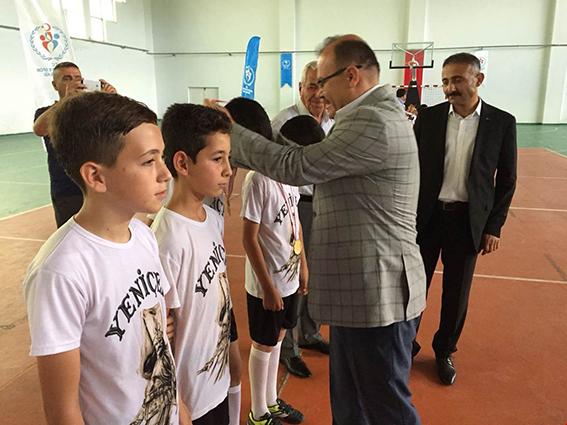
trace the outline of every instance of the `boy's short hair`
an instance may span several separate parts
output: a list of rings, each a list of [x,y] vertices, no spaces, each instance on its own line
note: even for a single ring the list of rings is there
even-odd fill
[[[396,97],[399,98],[404,97],[402,96],[406,95],[406,89],[404,88],[398,88],[396,92]]]
[[[242,97],[236,97],[226,104],[226,108],[230,113],[235,122],[252,131],[261,135],[269,140],[273,140],[272,127],[268,116],[262,105],[254,100]]]
[[[178,177],[173,162],[173,158],[176,152],[181,151],[188,155],[194,163],[197,161],[197,155],[206,145],[206,137],[217,132],[229,134],[231,129],[231,124],[229,118],[223,113],[214,109],[199,105],[187,103],[177,103],[170,106],[164,114],[161,128],[165,144],[165,148],[164,152],[165,162],[173,177]]]
[[[144,123],[157,124],[157,115],[144,104],[124,96],[100,92],[90,92],[70,97],[58,103],[54,108],[54,114],[49,126],[48,133],[59,160],[69,177],[85,192],[86,187],[80,173],[80,168],[85,162],[90,161],[109,167],[114,165],[118,156],[124,145],[123,137],[133,129]]]
[[[301,115],[294,117],[284,123],[280,130],[280,134],[289,140],[303,146],[307,146],[319,142],[325,138],[325,133],[317,121],[312,116],[306,115]]]

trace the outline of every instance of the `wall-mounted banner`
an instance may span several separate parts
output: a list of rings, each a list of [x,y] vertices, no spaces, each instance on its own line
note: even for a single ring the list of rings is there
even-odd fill
[[[68,34],[63,12],[59,1],[47,0],[15,0],[23,49],[29,75],[33,83],[34,95],[37,106],[44,106],[53,102],[57,96],[51,84],[53,68],[57,63],[65,61],[73,61],[73,53],[71,45],[71,40]]]
[[[474,55],[479,59],[480,63],[480,70],[485,76],[486,77],[488,69],[488,51],[486,50],[478,50],[473,52]]]
[[[246,52],[242,84],[242,97],[254,99],[254,95],[258,57],[258,53],[260,41],[260,36],[252,36],[248,43]]]
[[[292,86],[292,53],[281,53],[280,58],[280,87],[284,87],[286,85]]]

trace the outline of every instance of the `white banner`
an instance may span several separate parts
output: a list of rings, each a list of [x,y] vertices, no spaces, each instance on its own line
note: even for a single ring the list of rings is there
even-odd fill
[[[60,0],[15,0],[19,23],[20,33],[29,76],[33,82],[34,95],[37,107],[51,104],[58,97],[52,85],[52,74],[54,66],[63,61],[75,61],[71,45],[71,40],[68,34]]]

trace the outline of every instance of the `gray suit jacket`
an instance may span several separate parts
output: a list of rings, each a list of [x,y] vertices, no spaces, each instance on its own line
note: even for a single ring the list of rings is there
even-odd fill
[[[309,257],[310,276],[309,287],[309,309],[314,320],[336,326],[355,327],[372,327],[383,326],[417,317],[425,307],[425,276],[422,260],[416,241],[416,214],[419,186],[419,167],[416,141],[410,124],[406,118],[391,88],[381,86],[363,100],[361,104],[346,116],[339,117],[330,135],[321,142],[307,147],[278,145],[238,125],[234,126],[232,134],[232,160],[237,165],[255,170],[277,181],[297,186],[315,183],[314,208]]]

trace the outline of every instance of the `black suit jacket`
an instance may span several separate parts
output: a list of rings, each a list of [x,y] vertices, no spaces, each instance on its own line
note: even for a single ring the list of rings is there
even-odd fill
[[[481,248],[482,234],[487,233],[499,237],[509,209],[516,184],[517,153],[516,136],[516,122],[514,116],[483,102],[481,109],[481,114],[473,152],[467,184],[469,199],[470,228],[474,244],[477,250]],[[420,189],[417,216],[417,226],[418,234],[426,229],[433,215],[444,178],[444,164],[446,133],[449,108],[450,103],[446,102],[420,111],[414,127],[419,150],[420,168]]]

